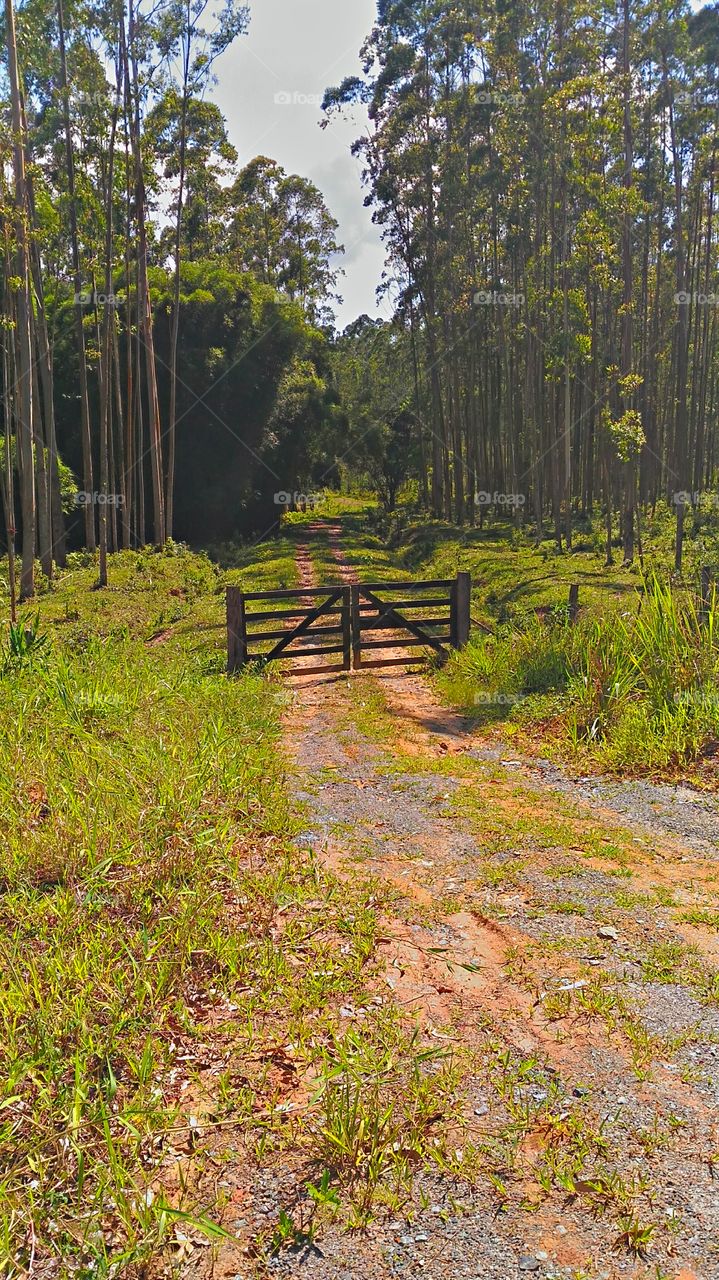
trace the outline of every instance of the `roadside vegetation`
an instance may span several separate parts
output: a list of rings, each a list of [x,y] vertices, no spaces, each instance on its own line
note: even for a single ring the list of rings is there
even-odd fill
[[[52,1276],[133,1274],[143,1260],[180,1264],[202,1243],[233,1244],[229,1190],[283,1156],[299,1189],[261,1235],[242,1242],[257,1263],[315,1230],[314,1219],[338,1215],[359,1226],[379,1203],[394,1204],[409,1193],[416,1161],[442,1166],[444,1148],[433,1127],[452,1105],[459,1079],[450,1058],[421,1042],[405,1014],[376,993],[376,937],[383,896],[375,884],[333,877],[301,837],[303,812],[291,799],[280,737],[287,694],[280,680],[251,671],[229,682],[225,677],[224,582],[229,578],[261,590],[295,583],[293,537],[225,554],[228,572],[179,546],[112,557],[112,587],[98,592],[92,556],[73,557],[67,571],[4,638],[0,663],[0,913],[0,1169],[0,1273],[14,1279],[42,1266]],[[227,1167],[233,1180],[218,1192],[213,1162]]]
[[[578,754],[589,754],[600,767],[626,774],[675,770],[714,755],[719,727],[717,612],[714,600],[703,618],[693,597],[649,578],[633,608],[604,618],[587,616],[574,627],[563,613],[546,619],[529,618],[499,625],[495,633],[476,633],[466,651],[453,656],[439,678],[443,690],[485,723],[504,721],[503,730],[540,725],[551,746],[554,740]]]
[[[711,783],[712,761],[719,736],[719,618],[714,595],[702,616],[699,581],[702,564],[716,570],[719,530],[699,516],[694,538],[686,543],[685,574],[672,574],[672,531],[669,513],[659,511],[645,531],[644,565],[605,564],[600,531],[590,525],[573,552],[558,554],[550,542],[533,543],[532,533],[501,522],[463,530],[443,523],[423,521],[406,505],[390,520],[375,504],[333,496],[322,506],[322,517],[341,520],[343,556],[360,577],[397,578],[453,577],[459,570],[470,570],[473,581],[471,641],[436,676],[440,692],[481,724],[534,746],[541,731],[541,749],[577,758],[602,769],[632,774],[686,771]],[[330,583],[338,575],[326,540],[319,539],[313,554],[320,578]],[[568,595],[572,583],[579,584],[579,615],[575,626],[569,618]],[[294,515],[292,529],[296,532],[308,516]]]
[[[198,1249],[237,1250],[260,1273],[271,1256],[319,1240],[332,1223],[350,1230],[429,1202],[437,1178],[452,1202],[476,1186],[491,1187],[500,1206],[517,1199],[516,1105],[527,1078],[544,1081],[541,1059],[510,1054],[490,1024],[480,1026],[472,1051],[432,1032],[385,980],[388,921],[419,922],[421,911],[401,903],[396,886],[366,872],[336,873],[316,856],[288,776],[280,739],[293,694],[271,671],[225,678],[224,584],[270,589],[295,585],[297,543],[310,544],[317,576],[330,581],[336,565],[328,538],[307,531],[318,515],[293,516],[273,542],[217,551],[215,561],[174,544],[111,558],[111,588],[97,590],[94,557],[81,554],[4,637],[0,670],[0,842],[3,846],[0,1023],[0,1269],[14,1280],[41,1264],[53,1277],[130,1275],[145,1262],[182,1269]],[[509,791],[487,812],[472,761],[455,756],[449,763],[462,780],[445,809],[474,832],[484,851],[470,899],[444,886],[436,907],[451,913],[471,902],[489,919],[488,897],[514,883],[524,864],[504,865],[509,837],[552,859],[586,844],[586,855],[629,875],[624,851],[559,811],[512,819]],[[522,630],[519,618],[483,633],[437,677],[461,703],[464,689],[539,686],[534,696],[553,698],[552,681],[572,703],[570,662],[581,662],[595,619],[571,629],[559,618]],[[714,667],[705,664],[713,629],[657,590],[624,633],[613,629],[611,661],[645,683],[644,700],[711,683]],[[348,558],[364,576],[407,576],[402,554],[371,528],[377,513],[334,497],[325,505],[343,520]],[[610,1157],[602,1143],[580,1142],[570,1169],[556,1167],[548,1139],[539,1181],[546,1190],[582,1184],[583,1170],[602,1170]],[[639,1198],[630,1187],[606,1199],[600,1177],[597,1198],[636,1254],[648,1219],[634,1217]],[[377,691],[360,679],[347,691],[358,723],[391,742],[394,724]],[[701,1000],[714,1000],[716,987],[691,952],[656,952],[650,959],[661,979],[674,965]],[[259,1228],[238,1225],[236,1204],[269,1177],[278,1179],[277,1208]],[[631,1017],[599,989],[590,1011],[630,1035]],[[490,1134],[477,1127],[469,1080],[482,1078],[493,1110]],[[583,987],[571,1006],[544,1001],[543,1014],[557,1022],[590,1008]],[[665,690],[649,658],[659,643],[675,655]],[[534,988],[523,958],[508,956],[507,974],[518,990]],[[583,919],[587,909],[559,884],[558,915]],[[686,919],[703,920],[709,902],[693,897],[679,903]],[[431,766],[400,752],[394,766],[412,775]],[[474,958],[447,956],[448,972],[475,973]],[[549,1124],[547,1108],[524,1116],[522,1133]],[[642,1077],[652,1056],[642,1042],[633,1053]]]

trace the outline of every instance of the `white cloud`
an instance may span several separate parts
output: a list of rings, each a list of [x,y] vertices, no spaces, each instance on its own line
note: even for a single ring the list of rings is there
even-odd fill
[[[322,115],[319,104],[326,88],[359,71],[359,49],[375,18],[375,0],[258,0],[252,5],[249,34],[239,38],[216,66],[218,84],[212,94],[227,119],[229,134],[243,165],[260,153],[272,157],[289,172],[299,173],[315,182],[340,225],[338,237],[348,250],[341,261],[345,271],[338,288],[345,301],[337,319],[341,327],[362,312],[377,313],[374,291],[380,279],[384,258],[378,230],[371,222],[371,211],[363,206],[364,193],[360,180],[360,163],[350,155],[350,144],[368,124],[363,109],[354,109],[350,119],[333,118],[325,130],[319,128]]]

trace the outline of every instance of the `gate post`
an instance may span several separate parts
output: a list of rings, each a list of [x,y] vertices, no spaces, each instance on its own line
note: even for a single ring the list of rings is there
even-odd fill
[[[450,643],[453,648],[461,649],[468,643],[470,631],[471,574],[467,572],[459,572],[450,592]]]
[[[352,665],[355,670],[359,669],[361,664],[360,595],[358,584],[350,586],[351,600],[351,626],[352,648]]]
[[[226,596],[227,638],[228,653],[227,674],[231,675],[242,667],[247,662],[247,638],[244,595],[241,589],[235,586],[228,586]]]
[[[351,602],[351,586],[344,586],[342,594],[342,632],[343,654],[343,670],[347,671],[351,670],[352,648]]]
[[[701,567],[701,590],[700,621],[706,624],[711,607],[713,591],[711,573],[709,566],[705,565]]]

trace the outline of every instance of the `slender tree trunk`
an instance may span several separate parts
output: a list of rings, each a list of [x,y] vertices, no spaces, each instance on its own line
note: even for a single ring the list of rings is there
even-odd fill
[[[5,0],[6,33],[13,141],[13,157],[17,276],[19,282],[16,294],[15,366],[17,440],[22,524],[21,599],[34,596],[34,563],[36,539],[36,501],[33,444],[33,397],[30,270],[28,243],[28,207],[25,165],[25,148],[22,125],[21,90],[17,56],[14,14],[12,0]]]
[[[123,72],[123,65],[120,61],[117,73],[117,90],[111,123],[108,153],[108,166],[105,205],[105,298],[102,329],[101,356],[100,488],[99,529],[99,587],[107,587],[108,523],[108,502],[116,497],[109,492],[109,437],[111,426],[113,374],[113,331],[115,327],[113,287],[113,214],[114,156],[116,131]]]
[[[138,298],[138,333],[142,341],[146,377],[149,441],[153,500],[154,538],[156,544],[162,545],[165,540],[165,506],[162,457],[162,441],[151,304],[148,274],[148,252],[146,218],[147,204],[142,160],[139,115],[139,87],[136,58],[128,51],[134,49],[135,25],[133,0],[129,0],[127,37],[122,21],[121,33],[124,73],[130,80],[133,110],[130,115],[130,134],[134,171],[135,211],[137,230]]]
[[[10,620],[14,625],[17,621],[17,595],[15,541],[16,532],[15,523],[15,504],[14,471],[12,444],[13,402],[9,352],[7,341],[3,341],[3,377],[5,416],[2,487],[8,560],[8,579],[10,603]],[[9,279],[10,274],[9,256],[5,257],[5,279]]]
[[[633,184],[633,140],[631,114],[630,13],[629,0],[623,0],[623,112],[624,168],[623,186],[625,197],[622,225],[622,257],[623,291],[621,351],[622,378],[627,379],[631,377],[633,358],[633,274],[632,251],[632,217],[629,199]],[[623,550],[625,563],[632,563],[634,555],[634,536],[636,473],[636,464],[633,455],[624,464]],[[622,392],[623,406],[626,412],[632,411],[635,400],[634,392],[625,385]]]
[[[186,15],[186,36],[184,46],[182,104],[180,132],[178,190],[174,247],[173,306],[170,337],[170,399],[167,437],[168,447],[165,508],[166,512],[166,536],[172,539],[174,516],[174,490],[176,455],[177,375],[177,362],[180,314],[182,226],[187,138],[187,121],[192,25],[189,4]]]
[[[52,353],[48,331],[44,297],[43,274],[38,237],[32,236],[30,246],[31,274],[34,292],[34,304],[32,318],[42,399],[44,434],[39,429],[39,414],[36,434],[38,439],[42,439],[47,452],[47,463],[50,511],[50,553],[45,555],[43,568],[48,578],[52,579],[53,557],[62,568],[66,562],[66,549],[65,526],[62,503],[54,405],[54,387]],[[34,191],[31,173],[28,168],[27,183],[30,226],[36,227]],[[27,137],[27,129],[23,106],[23,128]]]
[[[33,424],[35,473],[37,526],[37,547],[42,571],[49,582],[52,578],[52,555],[51,506],[46,449],[42,435],[39,408],[40,398],[38,380],[38,362],[34,361],[32,375],[34,412]],[[31,312],[31,330],[35,330],[34,319]]]
[[[69,99],[63,5],[63,0],[57,0],[60,62],[60,74],[63,104],[69,223],[75,297],[75,322],[78,357],[82,452],[83,464],[83,483],[87,497],[84,505],[85,537],[86,546],[94,552],[96,545],[94,507],[91,499],[94,489],[91,428],[84,326],[83,285],[80,257],[75,184],[74,154]]]

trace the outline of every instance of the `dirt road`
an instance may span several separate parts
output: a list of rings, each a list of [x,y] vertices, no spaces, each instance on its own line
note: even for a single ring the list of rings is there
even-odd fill
[[[719,1090],[719,1037],[716,860],[655,831],[623,828],[617,815],[566,797],[523,762],[488,753],[460,718],[440,706],[421,674],[388,675],[294,679],[286,733],[296,770],[297,797],[309,814],[303,839],[342,876],[372,875],[393,904],[383,923],[382,951],[385,967],[377,986],[416,1022],[422,1042],[456,1052],[463,1063],[450,1165],[440,1172],[417,1171],[412,1213],[378,1218],[361,1234],[327,1226],[316,1250],[281,1254],[272,1264],[279,1275],[340,1276],[510,1277],[525,1273],[569,1277],[719,1278],[719,1199],[714,1178]],[[341,562],[337,533],[330,540]],[[348,1010],[348,1024],[362,1012]]]

